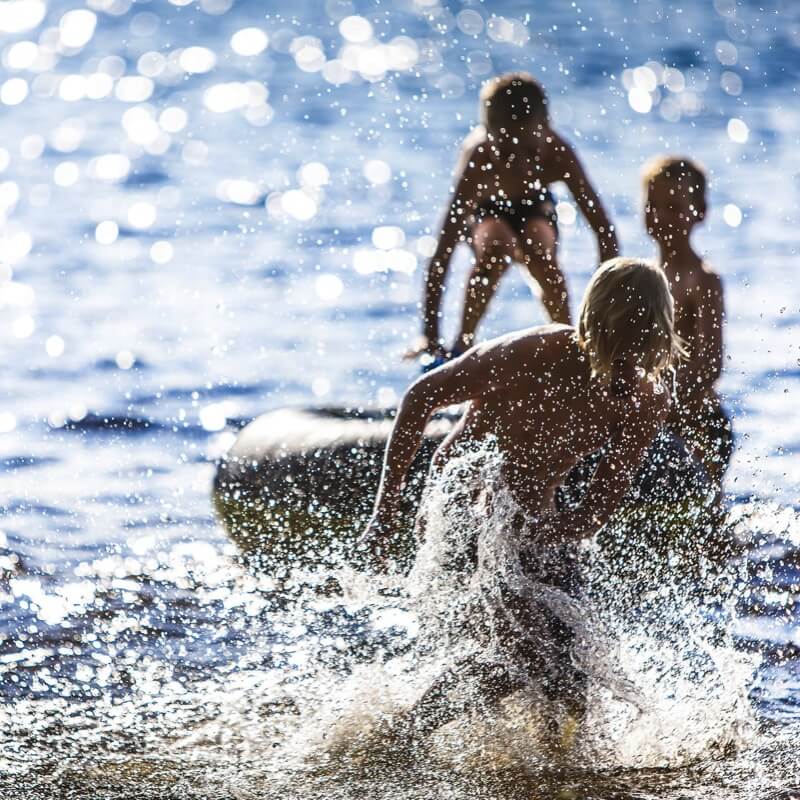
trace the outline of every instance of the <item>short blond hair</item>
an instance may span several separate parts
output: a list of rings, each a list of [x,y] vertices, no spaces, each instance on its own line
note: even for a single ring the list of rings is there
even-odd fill
[[[579,314],[577,334],[578,345],[588,354],[593,375],[606,381],[610,376],[613,362],[624,353],[629,354],[631,346],[636,349],[637,365],[655,379],[686,354],[680,339],[674,330],[674,304],[665,272],[653,262],[641,259],[617,257],[604,262],[593,275],[586,289]]]
[[[511,125],[530,123],[548,124],[547,97],[541,84],[531,75],[525,72],[513,72],[494,77],[483,85],[480,95],[480,104],[481,122],[490,133],[500,133]]]
[[[684,156],[664,155],[652,159],[646,163],[642,171],[643,187],[646,195],[651,185],[663,182],[672,189],[684,193],[686,198],[694,208],[700,218],[705,215],[707,208],[706,192],[707,188],[707,178],[705,169],[696,161]]]

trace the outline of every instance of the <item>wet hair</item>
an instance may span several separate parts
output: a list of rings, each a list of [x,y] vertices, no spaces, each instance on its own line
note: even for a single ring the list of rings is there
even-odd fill
[[[604,262],[593,275],[586,289],[579,314],[577,337],[578,344],[588,355],[593,375],[605,381],[609,380],[614,361],[633,350],[636,354],[637,365],[655,379],[686,354],[681,340],[674,330],[674,305],[666,275],[659,266],[647,260],[617,257]]]
[[[700,164],[687,157],[679,156],[660,156],[649,161],[643,169],[642,174],[645,196],[652,185],[662,182],[667,185],[672,192],[682,194],[686,196],[693,211],[698,219],[702,219],[706,213],[707,207],[706,197],[707,179],[706,172]]]
[[[490,133],[502,133],[510,127],[528,123],[545,125],[548,121],[547,98],[543,88],[530,74],[523,72],[514,72],[495,77],[484,84],[480,94],[481,122]]]

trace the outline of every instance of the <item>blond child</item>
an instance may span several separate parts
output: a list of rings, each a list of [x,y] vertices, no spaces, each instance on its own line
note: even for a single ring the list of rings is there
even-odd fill
[[[730,421],[722,406],[716,386],[722,368],[724,307],[721,277],[692,247],[691,236],[696,226],[704,220],[707,212],[706,175],[701,166],[687,157],[663,156],[648,162],[643,171],[645,198],[644,216],[648,233],[657,244],[660,260],[669,281],[675,305],[675,329],[686,345],[688,356],[677,371],[678,402],[670,413],[668,424],[678,434],[703,465],[712,481],[719,487],[732,454],[732,433]]]
[[[664,373],[683,351],[673,329],[673,302],[664,272],[652,263],[619,257],[605,262],[593,275],[584,296],[577,329],[565,324],[550,324],[502,336],[478,346],[418,379],[403,398],[387,448],[382,478],[372,518],[360,543],[381,564],[398,519],[400,498],[405,475],[422,440],[425,424],[436,408],[468,403],[462,418],[434,456],[434,469],[438,469],[464,446],[492,437],[502,457],[502,477],[517,503],[529,517],[530,545],[525,545],[524,562],[536,565],[540,549],[573,544],[594,535],[620,505],[644,456],[670,411],[670,393],[663,384]],[[542,660],[540,627],[528,629],[541,615],[526,610],[528,600],[511,597],[508,604],[517,619],[499,658],[470,659],[441,675],[397,725],[399,735],[426,734],[464,710],[472,697],[481,702],[499,700],[521,687],[520,675],[540,676],[551,669]],[[577,461],[603,447],[603,457],[578,508],[556,511],[553,500],[554,491]],[[569,665],[571,634],[557,619],[548,625],[562,654],[561,663]],[[453,708],[449,699],[455,692],[463,701]],[[573,696],[571,706],[579,714],[580,700]],[[581,684],[575,676],[567,682]]]
[[[596,235],[601,261],[618,254],[617,237],[599,198],[571,146],[550,126],[547,98],[541,85],[528,73],[510,73],[487,82],[480,95],[481,124],[470,133],[464,143],[456,171],[455,187],[426,276],[423,307],[423,336],[407,354],[408,358],[424,354],[429,363],[450,353],[458,355],[474,343],[476,331],[501,278],[512,261],[520,262],[540,291],[544,306],[552,321],[569,325],[570,317],[566,284],[557,259],[558,233],[554,199],[549,186],[563,180]],[[452,348],[446,348],[441,340],[439,323],[441,299],[448,268],[455,248],[461,240],[470,243],[475,259],[468,281],[459,331]]]

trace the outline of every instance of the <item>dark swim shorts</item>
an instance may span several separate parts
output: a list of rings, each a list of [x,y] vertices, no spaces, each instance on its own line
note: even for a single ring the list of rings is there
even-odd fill
[[[527,222],[534,219],[544,219],[550,222],[557,228],[556,200],[550,190],[545,188],[540,190],[538,195],[531,198],[526,198],[515,203],[505,198],[495,196],[482,201],[473,213],[474,225],[486,219],[496,219],[506,221],[515,233],[521,238],[524,234],[524,229]]]

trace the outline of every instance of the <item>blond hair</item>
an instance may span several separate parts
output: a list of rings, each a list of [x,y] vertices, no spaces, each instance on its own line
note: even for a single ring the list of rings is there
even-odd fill
[[[540,83],[527,72],[515,72],[501,75],[486,82],[482,88],[480,95],[481,122],[489,132],[495,134],[504,132],[508,127],[529,123],[548,124],[547,97]]]
[[[637,365],[656,380],[665,370],[686,354],[681,340],[674,331],[674,304],[665,273],[655,264],[647,260],[617,257],[604,262],[593,275],[586,289],[579,314],[577,337],[578,344],[588,355],[593,375],[605,380],[609,379],[613,362],[623,355],[635,354]]]
[[[706,200],[707,178],[705,169],[697,162],[687,157],[681,156],[666,155],[653,158],[645,164],[642,173],[643,186],[646,195],[651,185],[664,181],[673,191],[681,192],[696,212],[697,216],[702,219],[706,212],[707,204]]]

